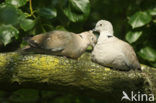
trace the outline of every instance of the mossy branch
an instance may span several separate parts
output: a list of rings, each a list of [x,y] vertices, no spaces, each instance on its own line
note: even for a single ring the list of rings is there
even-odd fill
[[[152,68],[142,65],[143,72],[132,71],[128,72],[124,72],[112,70],[104,67],[92,62],[90,59],[90,54],[88,53],[83,54],[79,59],[75,60],[63,57],[36,54],[22,55],[16,52],[12,53],[0,53],[0,89],[11,90],[15,90],[21,88],[28,88],[43,89],[54,90],[60,92],[70,92],[76,94],[82,94],[103,99],[111,103],[111,102],[118,103],[122,96],[122,91],[128,91],[126,92],[135,91],[140,91],[146,93],[151,91],[156,95],[156,69]]]

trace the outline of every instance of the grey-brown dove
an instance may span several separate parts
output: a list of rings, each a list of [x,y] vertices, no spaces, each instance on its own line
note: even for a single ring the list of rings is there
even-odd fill
[[[100,64],[104,66],[111,67],[115,69],[121,70],[125,71],[133,69],[140,69],[140,64],[132,47],[132,46],[125,42],[119,39],[113,35],[113,28],[112,24],[108,21],[104,20],[99,20],[96,25],[94,30],[100,33],[99,37],[97,41],[97,43],[94,48],[92,52],[92,61],[93,61]]]
[[[58,31],[47,32],[47,33],[37,35],[28,39],[27,41],[30,47],[29,47],[25,49],[30,51],[32,50],[38,53],[44,53],[56,55],[60,55],[72,58],[76,58],[80,57],[82,53],[84,53],[88,46],[94,46],[96,42],[96,37],[92,32],[92,31],[83,32],[79,34],[77,34],[70,32],[64,31],[60,31],[56,30]]]

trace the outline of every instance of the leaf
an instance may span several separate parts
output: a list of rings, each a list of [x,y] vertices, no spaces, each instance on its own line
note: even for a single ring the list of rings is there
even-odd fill
[[[28,13],[20,12],[20,17],[19,15],[18,19],[20,22],[24,20],[25,19],[30,16]]]
[[[126,34],[126,38],[125,36],[126,39],[129,43],[133,43],[137,41],[142,34],[142,31],[138,31],[134,32],[130,31]]]
[[[52,19],[56,17],[57,16],[57,12],[56,9],[46,8],[41,8],[38,10],[38,14],[42,17],[43,17],[47,19]]]
[[[31,30],[35,25],[35,21],[30,19],[23,19],[20,24],[20,27],[25,31]]]
[[[70,4],[71,3],[74,8],[75,6],[75,9],[82,11],[84,14],[87,8],[88,9],[89,4],[89,0],[70,0]]]
[[[87,50],[90,51],[94,50],[93,49],[93,47],[92,46],[88,46]]]
[[[19,17],[17,9],[13,6],[9,5],[2,5],[4,6],[0,7],[0,22],[6,24],[17,24],[18,22],[18,15]]]
[[[19,32],[16,28],[11,25],[3,25],[1,26],[0,27],[0,41],[2,41],[5,46],[10,43],[13,37],[15,37],[17,40]]]
[[[60,30],[67,31],[63,26],[60,25],[55,28],[56,30]]]
[[[156,25],[156,19],[152,21],[155,23]]]
[[[139,51],[138,55],[139,53],[139,56],[146,60],[150,61],[151,62],[155,62],[156,60],[156,50],[148,46],[147,46],[143,48]]]
[[[77,22],[85,20],[88,16],[90,12],[90,4],[89,0],[69,0],[69,2],[68,7],[63,10],[64,13],[70,21],[75,22]]]
[[[154,67],[156,67],[156,62],[151,62],[150,64]]]
[[[4,1],[8,4],[10,4],[16,7],[20,7],[25,5],[28,1],[29,0],[6,0]]]
[[[133,29],[136,28],[141,27],[149,23],[152,19],[151,15],[147,12],[144,12],[141,11],[137,12],[133,15],[131,16],[128,22],[132,27]]]
[[[148,10],[148,11],[150,15],[155,16],[156,16],[156,7],[154,8]]]

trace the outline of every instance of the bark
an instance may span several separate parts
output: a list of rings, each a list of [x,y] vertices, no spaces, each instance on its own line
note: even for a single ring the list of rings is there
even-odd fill
[[[63,93],[69,92],[78,95],[90,96],[95,98],[102,99],[106,102],[113,103],[120,103],[121,97],[123,96],[122,91],[124,91],[129,94],[132,91],[136,92],[140,91],[142,93],[153,93],[156,97],[156,69],[149,67],[145,65],[142,65],[143,72],[135,71],[124,72],[122,71],[116,71],[109,68],[104,67],[92,62],[90,59],[90,53],[84,53],[80,58],[76,60],[64,57],[36,54],[32,54],[22,55],[19,53],[15,52],[13,53],[0,53],[0,89],[5,90],[16,90],[20,88],[30,88],[41,89],[52,90]]]

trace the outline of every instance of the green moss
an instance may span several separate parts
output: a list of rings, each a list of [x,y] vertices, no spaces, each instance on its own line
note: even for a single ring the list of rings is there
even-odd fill
[[[134,87],[136,90],[141,88],[143,91],[144,85],[144,80],[146,79],[142,73],[133,71],[127,72],[123,72],[112,70],[109,68],[104,67],[92,62],[90,58],[90,54],[88,53],[83,54],[79,59],[75,60],[64,57],[45,55],[36,54],[28,55],[21,55],[17,53],[9,53],[5,54],[0,54],[0,58],[4,59],[4,61],[1,60],[2,63],[0,64],[1,69],[0,68],[0,73],[4,75],[0,75],[0,78],[8,77],[6,81],[10,82],[11,80],[11,83],[15,82],[24,87],[28,86],[24,84],[26,83],[30,83],[30,88],[32,82],[34,88],[35,87],[39,87],[44,85],[42,84],[47,84],[51,86],[46,87],[50,89],[53,88],[62,88],[64,91],[64,88],[76,88],[80,89],[89,90],[86,92],[90,94],[90,91],[95,91],[98,93],[109,93],[113,92],[114,94],[117,93],[122,92],[120,91],[124,89],[128,90],[132,90]],[[154,74],[155,71],[149,71],[155,69],[150,69],[147,67],[141,66],[148,69],[148,70],[144,72],[150,75]],[[1,72],[1,70],[4,70],[4,72]],[[37,85],[40,84],[42,85]]]

